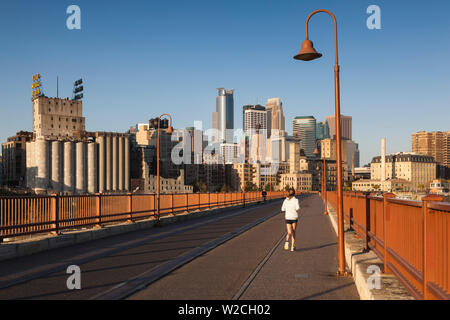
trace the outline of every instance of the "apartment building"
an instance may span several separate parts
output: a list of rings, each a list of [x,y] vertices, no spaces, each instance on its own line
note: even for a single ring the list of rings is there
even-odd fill
[[[432,180],[436,179],[436,163],[433,157],[409,152],[407,153],[400,152],[398,153],[389,155],[385,157],[384,169],[381,156],[374,157],[371,163],[371,180],[377,180],[382,181],[396,179],[404,180],[411,182],[411,186],[412,190],[420,190],[424,185],[427,186]]]

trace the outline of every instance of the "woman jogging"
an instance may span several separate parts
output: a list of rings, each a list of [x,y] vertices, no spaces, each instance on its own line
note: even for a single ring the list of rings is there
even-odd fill
[[[288,197],[284,200],[281,211],[285,211],[285,220],[287,229],[287,233],[286,240],[284,248],[285,250],[289,250],[289,239],[292,238],[291,247],[291,251],[295,251],[295,236],[296,228],[298,220],[298,211],[300,208],[299,202],[295,195],[295,190],[292,188],[290,188]]]

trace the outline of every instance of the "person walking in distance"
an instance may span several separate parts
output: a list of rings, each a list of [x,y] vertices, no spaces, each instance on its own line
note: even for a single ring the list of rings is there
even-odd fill
[[[291,238],[291,251],[295,251],[295,238],[296,228],[298,220],[298,212],[300,209],[299,200],[295,196],[295,191],[292,187],[289,191],[288,197],[284,200],[281,211],[285,211],[285,220],[287,231],[286,240],[284,248],[285,250],[289,250],[289,241]]]

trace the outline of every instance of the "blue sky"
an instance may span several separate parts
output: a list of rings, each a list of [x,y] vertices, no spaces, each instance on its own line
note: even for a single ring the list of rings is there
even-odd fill
[[[353,139],[360,144],[362,165],[379,153],[381,137],[387,137],[387,152],[411,151],[411,133],[421,130],[450,130],[450,25],[448,17],[450,6],[449,1],[363,0],[329,1],[313,0],[169,1],[64,1],[1,1],[0,8],[0,88],[2,97],[0,107],[0,142],[20,130],[32,130],[31,78],[34,73],[41,72],[44,92],[47,96],[56,96],[56,76],[60,77],[60,97],[71,96],[73,82],[82,76],[85,83],[84,113],[88,130],[124,131],[133,125],[165,112],[173,114],[175,127],[192,126],[195,120],[204,120],[204,128],[210,128],[217,87],[235,88],[235,127],[242,126],[241,111],[243,105],[258,102],[264,104],[269,97],[281,97],[284,105],[287,129],[292,131],[292,120],[295,116],[312,115],[321,120],[334,112],[333,67],[334,61],[332,21],[325,13],[314,16],[310,23],[310,38],[324,57],[310,63],[292,60],[304,39],[305,19],[312,10],[323,8],[333,11],[338,19],[341,74],[341,113],[353,116]],[[66,29],[66,8],[73,3],[81,7],[82,30]],[[382,30],[369,30],[366,26],[366,8],[372,4],[380,5]]]

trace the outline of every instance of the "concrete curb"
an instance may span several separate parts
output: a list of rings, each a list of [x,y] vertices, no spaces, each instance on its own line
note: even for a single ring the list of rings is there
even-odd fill
[[[124,234],[134,231],[152,228],[155,224],[155,220],[151,218],[149,219],[134,222],[108,225],[98,229],[93,228],[89,229],[72,231],[67,231],[63,234],[57,235],[48,235],[36,236],[30,239],[0,244],[0,261],[4,261],[12,259],[58,248],[66,247],[78,244],[96,240],[116,235]],[[174,216],[169,216],[161,217],[160,221],[161,225],[165,225],[177,222],[185,221],[216,214],[241,207],[242,205],[231,206],[187,213],[180,213]],[[246,204],[246,208],[256,206],[259,202]],[[265,201],[268,203],[279,199]]]
[[[376,281],[370,281],[375,277],[374,269],[383,270],[383,263],[376,255],[373,251],[364,252],[364,240],[357,237],[355,231],[349,231],[349,225],[345,225],[345,252],[346,265],[352,273],[354,280],[356,286],[361,300],[415,300],[399,280],[393,274],[380,274],[380,284],[379,288],[369,289],[369,283],[376,285]],[[332,226],[337,236],[337,214],[333,207],[328,204],[327,208]],[[368,268],[373,268],[373,272]]]

